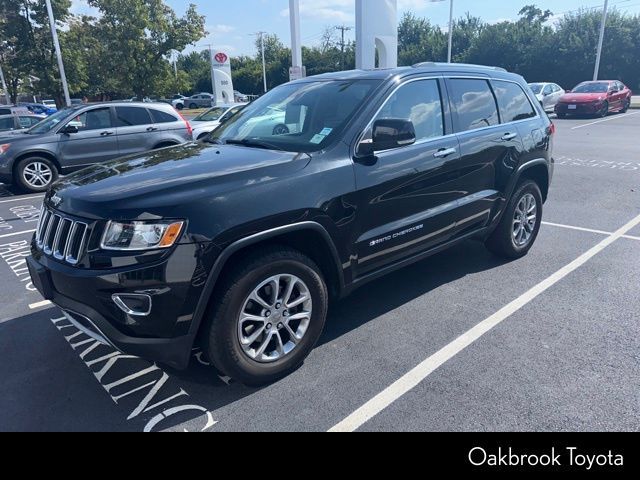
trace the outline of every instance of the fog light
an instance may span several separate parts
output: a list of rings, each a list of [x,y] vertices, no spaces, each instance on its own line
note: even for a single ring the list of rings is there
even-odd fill
[[[151,313],[152,305],[152,300],[150,296],[145,294],[112,294],[112,299],[117,306],[126,314],[134,316],[147,316]]]

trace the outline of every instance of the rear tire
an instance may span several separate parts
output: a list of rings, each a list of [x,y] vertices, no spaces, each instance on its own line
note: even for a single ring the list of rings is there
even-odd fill
[[[621,111],[622,115],[623,114],[627,113],[631,105],[631,101],[629,98],[625,103],[623,108]]]
[[[14,168],[14,181],[16,186],[22,191],[29,193],[39,193],[47,191],[51,184],[56,181],[59,175],[57,168],[53,162],[46,158],[42,157],[29,157],[19,161]]]
[[[315,346],[323,330],[326,318],[328,302],[328,291],[320,270],[312,260],[300,252],[283,245],[258,249],[244,258],[226,277],[215,299],[205,331],[204,350],[214,366],[226,375],[248,386],[262,386],[281,379],[299,367]],[[288,307],[298,301],[307,298],[300,305]],[[260,302],[251,299],[259,297]]]
[[[505,211],[501,222],[486,242],[486,246],[493,254],[509,259],[517,259],[526,256],[535,243],[541,226],[543,210],[543,204],[542,195],[539,187],[533,180],[527,180],[518,186]],[[535,215],[535,219],[531,218]]]

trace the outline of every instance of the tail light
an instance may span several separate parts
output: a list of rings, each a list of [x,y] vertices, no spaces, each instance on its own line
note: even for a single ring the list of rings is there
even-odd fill
[[[551,135],[555,135],[556,133],[556,126],[552,121],[547,129],[548,134]]]
[[[179,116],[184,122],[186,126],[188,134],[192,137],[193,135],[193,131],[192,127],[185,117],[178,111],[176,109],[176,112]]]

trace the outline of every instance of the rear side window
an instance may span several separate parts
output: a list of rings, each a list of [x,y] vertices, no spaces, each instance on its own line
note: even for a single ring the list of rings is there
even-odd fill
[[[19,123],[22,129],[23,128],[29,128],[33,126],[37,123],[38,123],[38,119],[31,117],[19,117]]]
[[[411,121],[415,127],[416,135],[416,141],[418,142],[440,137],[444,135],[444,127],[443,112],[438,80],[421,80],[409,83],[399,88],[387,101],[375,120],[386,119],[399,119]]]
[[[493,81],[494,89],[500,110],[502,123],[512,122],[535,117],[536,113],[527,96],[521,87],[515,83],[503,81]]]
[[[168,113],[161,111],[152,109],[150,111],[153,118],[154,123],[171,123],[179,121],[177,117]]]
[[[450,87],[450,99],[454,108],[458,133],[497,125],[499,124],[498,109],[488,81],[484,80],[470,79],[451,79],[449,83]]]
[[[122,127],[148,125],[153,123],[148,111],[144,108],[136,107],[116,107],[117,126]]]
[[[12,113],[11,109],[4,108],[0,108],[0,115],[8,115],[12,114]]]

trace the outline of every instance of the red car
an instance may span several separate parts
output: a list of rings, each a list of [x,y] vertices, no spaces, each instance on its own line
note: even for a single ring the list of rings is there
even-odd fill
[[[611,112],[618,112],[625,113],[630,107],[631,103],[632,91],[620,81],[594,81],[590,82],[583,82],[560,98],[558,103],[554,109],[559,118],[564,118],[568,115],[591,115],[601,117],[605,117]]]

